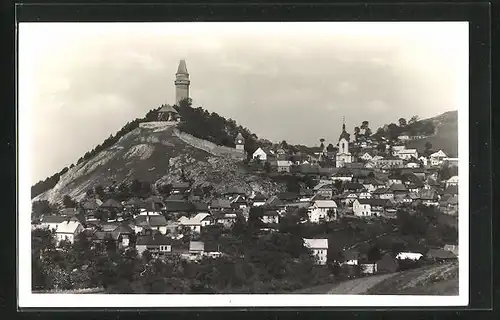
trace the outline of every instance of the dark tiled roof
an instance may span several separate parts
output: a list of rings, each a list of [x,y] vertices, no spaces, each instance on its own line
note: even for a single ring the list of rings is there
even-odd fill
[[[441,249],[429,249],[429,250],[426,255],[429,258],[434,259],[453,259],[457,258],[455,254],[454,254],[450,251],[445,250]]]
[[[253,198],[252,200],[255,201],[265,201],[266,199],[266,197],[260,193],[257,193]]]
[[[110,198],[101,205],[101,207],[106,208],[122,208],[122,206],[119,202],[114,199]]]
[[[364,186],[362,184],[355,182],[347,182],[344,184],[344,188],[347,190],[359,190],[364,189]]]
[[[96,200],[94,199],[88,199],[82,203],[81,207],[86,210],[96,210],[99,206]]]
[[[458,186],[456,185],[452,185],[448,186],[444,191],[444,194],[451,194],[453,195],[458,194]]]
[[[202,202],[194,202],[192,203],[196,211],[208,211],[208,209],[209,209],[207,204]]]
[[[153,227],[164,226],[168,225],[167,224],[166,218],[162,215],[150,215],[149,218],[149,225]],[[147,225],[148,216],[146,215],[140,215],[136,217],[135,222],[136,225]]]
[[[222,193],[225,194],[245,194],[245,193],[242,189],[235,187],[229,187]]]
[[[391,190],[394,191],[401,192],[405,192],[407,191],[406,187],[402,184],[392,184],[390,187]]]
[[[44,216],[40,219],[42,223],[60,223],[66,221],[67,221],[73,217],[67,216],[55,215],[51,215],[49,216]]]
[[[188,201],[174,200],[170,200],[172,201],[165,201],[165,208],[167,212],[189,212],[194,210],[195,209],[193,205],[193,204]]]
[[[158,232],[157,232],[152,235],[140,236],[137,239],[136,245],[156,246],[157,245],[168,245],[172,244],[172,241],[169,237],[165,236]]]
[[[210,205],[211,208],[218,209],[230,209],[231,207],[231,203],[229,200],[219,199],[213,199]]]

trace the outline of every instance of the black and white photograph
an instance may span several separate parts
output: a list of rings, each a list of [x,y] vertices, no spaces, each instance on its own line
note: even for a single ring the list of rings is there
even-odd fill
[[[383,306],[468,305],[469,107],[469,27],[467,22],[392,22],[332,22],[20,23],[18,36],[19,170],[19,302],[26,307],[62,307]]]

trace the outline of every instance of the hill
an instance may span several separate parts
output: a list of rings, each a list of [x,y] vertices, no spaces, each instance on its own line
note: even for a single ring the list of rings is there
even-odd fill
[[[420,121],[430,121],[434,124],[435,128],[434,134],[423,139],[410,141],[407,144],[407,148],[412,148],[417,149],[419,153],[424,152],[426,143],[428,142],[432,144],[432,149],[437,150],[442,149],[449,157],[458,157],[458,111],[450,111],[434,117]]]
[[[389,274],[369,276],[351,280],[344,281],[333,284],[326,284],[296,291],[295,294],[356,294],[379,295],[395,295],[399,294],[424,295],[458,295],[458,262],[451,263],[432,265],[410,270]]]
[[[179,131],[173,126],[165,122],[146,122],[124,135],[115,143],[86,160],[81,161],[61,175],[54,187],[36,196],[33,200],[47,200],[51,202],[60,202],[65,194],[78,201],[84,197],[87,190],[98,185],[110,185],[113,181],[130,182],[134,180],[147,181],[157,187],[164,184],[180,181],[182,175],[193,181],[193,187],[211,186],[217,191],[222,191],[228,187],[236,187],[249,192],[253,190],[266,194],[275,189],[275,184],[266,178],[254,176],[248,173],[241,164],[242,157],[233,148],[223,147]]]
[[[368,289],[365,294],[386,294],[388,295],[401,294],[418,295],[416,294],[429,295],[458,295],[458,262],[452,262],[454,263],[439,264],[401,272],[391,277],[384,279]]]

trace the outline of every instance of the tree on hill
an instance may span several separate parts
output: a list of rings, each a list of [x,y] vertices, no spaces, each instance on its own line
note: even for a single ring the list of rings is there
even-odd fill
[[[68,195],[64,195],[63,198],[63,206],[66,208],[75,208],[76,206],[76,202]]]
[[[405,118],[401,118],[397,121],[399,122],[399,126],[404,128],[405,126],[406,128],[407,122]]]

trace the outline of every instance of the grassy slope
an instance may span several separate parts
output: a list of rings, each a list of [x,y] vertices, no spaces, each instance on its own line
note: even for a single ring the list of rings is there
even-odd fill
[[[99,184],[106,185],[116,181],[130,181],[134,179],[155,183],[159,181],[167,183],[178,181],[183,169],[188,177],[193,177],[196,186],[211,185],[217,189],[232,185],[246,189],[250,188],[265,192],[270,186],[270,182],[244,173],[235,161],[213,156],[204,151],[188,145],[173,134],[171,128],[150,129],[138,128],[123,137],[114,145],[88,160],[70,169],[66,174],[62,175],[60,180],[54,188],[38,196],[33,200],[42,200],[47,199],[52,202],[60,201],[66,193],[78,201],[85,194],[86,190]],[[258,190],[263,183],[265,190]]]
[[[401,272],[391,277],[380,282],[367,290],[366,294],[385,294],[389,295],[396,294],[412,294],[435,295],[458,295],[458,262],[427,266],[420,268]]]
[[[451,111],[429,119],[434,120],[437,127],[437,134],[425,139],[407,142],[407,148],[416,148],[420,153],[424,151],[426,142],[430,142],[432,145],[434,150],[442,149],[449,157],[458,157],[458,111]]]

